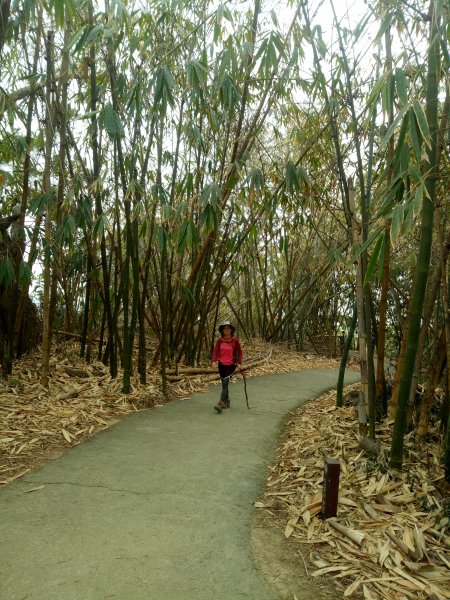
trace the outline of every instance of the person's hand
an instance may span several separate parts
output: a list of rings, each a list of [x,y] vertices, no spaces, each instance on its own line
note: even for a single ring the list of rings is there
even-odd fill
[[[215,368],[217,368],[217,361],[213,361],[212,363],[212,367]]]

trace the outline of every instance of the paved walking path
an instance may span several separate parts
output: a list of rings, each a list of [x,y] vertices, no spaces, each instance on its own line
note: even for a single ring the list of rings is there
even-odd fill
[[[219,387],[211,386],[207,392],[151,410],[137,413],[76,447],[58,459],[0,490],[0,600],[235,600],[239,599],[276,600],[276,596],[255,566],[250,547],[250,531],[254,501],[258,499],[282,419],[289,410],[336,384],[337,371],[313,370],[248,379],[251,411],[246,408],[242,381],[231,385],[232,408],[217,416],[212,406],[218,399]],[[357,373],[347,373],[347,383],[358,379]],[[42,489],[27,493],[31,489],[42,485]]]

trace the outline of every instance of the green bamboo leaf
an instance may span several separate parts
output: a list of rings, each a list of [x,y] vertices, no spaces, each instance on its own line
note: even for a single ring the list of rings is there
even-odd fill
[[[395,87],[395,79],[393,74],[387,72],[386,84],[382,89],[381,98],[382,96],[382,106],[384,114],[388,114],[393,104],[394,91]]]
[[[8,256],[4,256],[0,263],[0,285],[4,285],[6,287],[10,287],[14,284],[15,280],[15,274],[14,267],[11,260]]]
[[[409,114],[409,118],[411,137],[412,146],[414,154],[416,160],[420,165],[421,157],[421,135],[418,126],[414,111],[410,107]]]
[[[281,57],[286,58],[286,48],[281,35],[280,34],[276,32],[272,32],[271,37],[272,42],[275,47],[276,47]]]
[[[176,233],[177,245],[177,251],[179,254],[183,254],[186,248],[187,244],[187,232],[189,224],[189,223],[190,222],[187,221],[183,222],[180,228]]]
[[[258,59],[266,53],[269,40],[268,38],[265,38],[261,43],[257,52],[254,59],[256,63],[258,60]]]
[[[290,192],[298,190],[299,184],[298,175],[297,170],[294,164],[289,160],[286,166],[285,180],[286,182],[286,189]]]
[[[174,103],[174,98],[172,92],[174,82],[173,77],[169,68],[165,63],[158,71],[156,76],[155,91],[155,96],[154,101],[155,105],[160,104],[164,114],[168,104],[173,107]]]
[[[399,204],[395,206],[392,217],[391,228],[391,239],[393,246],[398,239],[403,225],[404,219],[404,204]]]
[[[226,75],[223,80],[223,82],[219,92],[221,101],[224,108],[230,110],[235,107],[239,104],[240,96],[239,92],[232,78],[228,75]]]
[[[366,271],[363,284],[365,286],[371,279],[375,269],[378,264],[378,260],[380,252],[384,239],[384,237],[379,237],[374,248],[369,262]]]
[[[193,60],[187,63],[187,76],[188,84],[196,91],[200,91],[201,86],[206,82],[208,73],[207,68],[203,64],[198,61]]]
[[[230,23],[233,23],[233,18],[232,14],[230,10],[225,4],[221,4],[217,9],[216,15],[216,19],[220,22],[222,18],[226,18]]]
[[[396,174],[403,173],[408,164],[409,148],[406,142],[406,136],[408,129],[409,121],[408,116],[405,116],[402,123],[398,137],[393,159],[394,170]],[[406,157],[404,156],[406,151]]]
[[[21,261],[19,267],[19,283],[21,286],[26,285],[30,285],[32,280],[32,272],[31,268],[28,264],[28,263],[22,260]]]
[[[214,208],[211,204],[207,204],[201,214],[200,220],[204,225],[207,231],[211,229],[216,229],[217,225],[217,217],[216,212]]]
[[[64,0],[52,0],[52,4],[55,18],[55,21],[57,26],[62,28],[64,25],[64,12],[65,14],[64,5],[65,4]]]
[[[221,81],[225,73],[229,68],[232,63],[232,51],[229,49],[224,49],[223,53],[222,51],[218,72],[217,73],[217,77],[218,81]]]
[[[413,213],[414,217],[418,215],[421,211],[422,207],[424,192],[424,186],[422,182],[417,188],[414,196],[413,203]]]
[[[391,27],[393,20],[392,13],[388,10],[386,10],[386,11],[381,22],[380,27],[375,37],[374,43],[376,43],[381,40],[387,30]]]
[[[378,216],[384,216],[391,212],[394,203],[401,201],[403,197],[405,187],[403,179],[402,174],[399,174],[392,182],[389,189],[388,194],[384,196],[384,200],[378,212]]]
[[[403,120],[408,110],[408,106],[403,106],[397,114],[393,122],[386,133],[381,143],[381,147],[384,148],[398,127],[399,123]]]
[[[384,232],[383,237],[383,241],[380,252],[378,263],[378,267],[377,278],[378,282],[380,282],[382,277],[383,266],[388,242],[389,242],[389,231],[386,229]]]
[[[398,94],[400,100],[403,105],[408,105],[408,83],[403,70],[399,68],[395,68],[395,78],[396,86]]]
[[[93,41],[98,37],[100,36],[100,33],[102,33],[104,28],[102,24],[99,24],[92,26],[86,37],[85,41],[86,45]]]
[[[311,181],[307,171],[306,170],[303,166],[299,165],[297,168],[297,176],[299,183],[304,183],[308,187],[312,186],[311,185]]]
[[[401,231],[401,234],[404,235],[414,228],[415,224],[414,205],[414,197],[410,197],[405,207],[405,211],[404,218]]]
[[[370,247],[373,242],[380,234],[383,230],[385,226],[380,226],[375,228],[366,241],[360,246],[354,249],[354,254],[353,252],[352,258],[355,260],[360,257],[363,252]]]
[[[369,11],[361,20],[356,26],[353,33],[354,33],[355,40],[357,40],[363,35],[366,33],[366,27],[369,21],[372,17],[371,13]]]
[[[165,246],[166,247],[167,247],[167,243],[170,239],[167,232],[163,226],[158,224],[157,228],[157,232],[159,251],[162,252]]]
[[[368,107],[376,106],[378,100],[381,92],[386,84],[386,80],[387,80],[389,75],[388,72],[384,72],[378,79],[375,83],[370,93],[368,100]]]
[[[105,226],[105,217],[104,215],[100,215],[97,219],[94,224],[93,231],[94,237],[98,237],[101,238],[104,236]]]
[[[186,177],[185,188],[186,194],[189,199],[191,197],[194,190],[194,177],[192,173],[188,173]]]
[[[104,117],[105,127],[107,132],[111,138],[121,138],[125,135],[124,131],[119,115],[116,113],[111,104],[107,104],[104,109]]]
[[[259,191],[264,187],[264,176],[262,172],[259,168],[253,168],[250,172],[249,177],[250,183],[250,187],[251,189],[255,189]]]
[[[188,246],[192,249],[196,247],[198,243],[198,240],[197,231],[194,223],[193,223],[191,219],[188,223],[188,227],[186,233],[186,242]]]
[[[44,206],[51,201],[53,193],[49,191],[42,194],[40,194],[34,197],[30,204],[30,211],[35,214],[37,214],[46,207]]]
[[[215,208],[219,199],[220,195],[220,188],[216,183],[212,182],[212,183],[206,185],[203,189],[200,196],[200,204],[205,207],[210,206]]]
[[[413,99],[413,104],[414,112],[424,141],[430,148],[431,141],[431,137],[428,125],[426,116],[424,111],[417,99]]]
[[[86,25],[78,30],[70,39],[68,43],[68,48],[70,51],[73,47],[74,54],[78,53],[79,51],[83,49],[86,43],[86,39],[92,26]]]
[[[279,25],[277,17],[275,10],[271,10],[271,18],[274,25],[275,25],[278,29]]]

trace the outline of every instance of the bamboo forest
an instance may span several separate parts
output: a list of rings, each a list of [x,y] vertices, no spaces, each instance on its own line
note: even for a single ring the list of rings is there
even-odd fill
[[[230,386],[233,399],[244,384],[249,411],[259,379],[307,369],[333,369],[333,397],[332,410],[352,412],[348,426],[370,466],[389,481],[407,481],[412,458],[434,466],[427,488],[442,490],[435,508],[441,531],[442,570],[449,569],[450,503],[450,256],[450,6],[447,0],[361,0],[351,3],[329,0],[0,0],[0,456],[0,483],[17,484],[45,448],[68,449],[109,425],[109,409],[115,421],[155,405],[169,406],[231,378],[216,369],[224,327],[237,335],[244,352]],[[416,569],[408,575],[419,587],[365,589],[363,598],[450,598],[437,575],[427,596]],[[387,540],[403,560],[421,545],[414,536],[399,543]],[[204,410],[216,424],[232,418],[232,410],[219,417],[210,407]],[[188,592],[182,598],[236,598],[236,594],[203,596]],[[117,595],[122,598],[181,597],[168,595]],[[350,372],[356,375],[350,393],[343,383]],[[216,412],[229,406],[227,386]],[[359,530],[349,519],[341,527]],[[318,569],[327,569],[330,563],[319,560]],[[291,525],[295,535],[303,520]]]

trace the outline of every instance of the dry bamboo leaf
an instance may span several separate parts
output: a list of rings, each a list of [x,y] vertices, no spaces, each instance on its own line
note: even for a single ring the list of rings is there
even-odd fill
[[[286,538],[289,538],[293,532],[298,521],[299,517],[300,516],[295,516],[290,519],[289,520],[286,526],[284,534]]]
[[[316,577],[329,573],[337,572],[348,571],[352,568],[346,565],[338,565],[336,566],[328,566],[317,570],[310,573],[311,577]]]
[[[312,553],[310,553],[309,558],[310,562],[319,569],[325,568],[331,565],[330,564],[330,563],[324,560],[320,555]]]
[[[365,600],[376,600],[376,599],[371,593],[368,587],[364,584],[363,585],[363,592]]]
[[[417,579],[409,575],[405,571],[398,567],[393,567],[393,571],[402,577],[401,585],[420,591],[426,591],[426,585],[421,582]],[[408,583],[407,585],[406,580]]]
[[[338,505],[339,504],[345,506],[353,507],[357,508],[358,507],[358,503],[350,498],[344,497],[343,498],[339,497]]]
[[[63,428],[62,431],[62,433],[67,442],[71,443],[71,437],[68,431]]]
[[[379,550],[379,562],[380,566],[384,566],[384,564],[390,553],[390,542],[386,540],[385,544],[381,545],[380,549]],[[381,540],[378,542],[381,543]]]
[[[414,555],[416,553],[416,549],[414,543],[414,539],[412,530],[406,527],[403,533],[403,541],[404,543]]]
[[[23,493],[28,493],[40,490],[46,487],[44,486],[46,485],[41,485],[27,490]]]
[[[362,577],[360,577],[357,579],[348,586],[344,592],[343,597],[348,597],[350,596],[357,590],[361,583],[362,579]]]
[[[311,540],[315,534],[315,521],[312,520],[309,525],[308,527],[307,536],[307,540]]]

